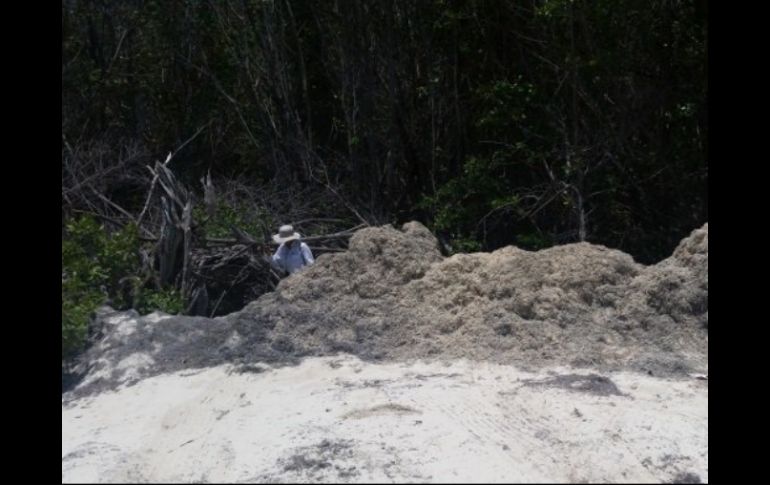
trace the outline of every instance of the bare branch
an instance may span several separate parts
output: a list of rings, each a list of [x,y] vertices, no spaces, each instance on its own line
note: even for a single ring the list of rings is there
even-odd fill
[[[145,204],[136,222],[140,225],[148,208],[156,185],[158,180],[158,172],[154,170],[149,166],[147,166],[148,170],[153,174],[153,178],[151,184]],[[172,157],[172,153],[170,151],[163,165],[165,166],[169,163]]]

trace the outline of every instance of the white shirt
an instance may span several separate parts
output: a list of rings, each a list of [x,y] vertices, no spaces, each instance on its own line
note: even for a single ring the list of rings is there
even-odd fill
[[[314,264],[314,259],[311,250],[304,242],[293,243],[291,249],[283,242],[272,257],[274,265],[290,274],[295,272],[304,266]]]

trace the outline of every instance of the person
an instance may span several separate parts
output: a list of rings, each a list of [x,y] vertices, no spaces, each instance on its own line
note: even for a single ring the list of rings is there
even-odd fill
[[[299,233],[294,231],[294,228],[290,225],[284,225],[280,227],[278,234],[273,235],[273,240],[280,245],[272,257],[272,263],[275,268],[286,273],[291,274],[306,266],[312,265],[314,262],[313,254],[307,244],[301,241],[301,237]]]

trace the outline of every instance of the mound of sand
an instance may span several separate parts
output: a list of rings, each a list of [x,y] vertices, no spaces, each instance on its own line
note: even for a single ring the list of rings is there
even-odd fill
[[[390,226],[364,228],[352,236],[348,252],[320,256],[316,264],[282,281],[275,292],[264,295],[239,312],[215,319],[105,312],[98,321],[101,336],[86,354],[80,371],[86,376],[75,391],[87,393],[167,372],[222,363],[295,362],[299,357],[347,352],[369,360],[451,359],[460,358],[515,364],[528,369],[557,364],[633,370],[672,375],[707,369],[708,323],[708,228],[706,224],[682,241],[671,257],[654,266],[639,265],[624,252],[586,243],[572,244],[531,252],[508,246],[491,253],[460,254],[443,259],[431,231],[415,221],[397,229]]]

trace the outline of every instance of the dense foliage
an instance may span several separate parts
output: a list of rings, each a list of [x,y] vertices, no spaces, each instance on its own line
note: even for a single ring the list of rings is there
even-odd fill
[[[289,196],[217,207],[218,220],[208,220],[205,229],[213,236],[226,236],[230,224],[283,223],[253,209],[301,201],[331,191],[342,204],[313,205],[314,217],[358,217],[375,224],[419,219],[434,230],[450,251],[489,250],[512,243],[530,249],[583,240],[629,251],[639,262],[652,263],[668,255],[682,237],[708,220],[707,9],[706,1],[634,0],[417,1],[403,0],[62,0],[62,90],[63,224],[97,204],[138,214],[148,189],[137,182],[146,165],[176,149],[171,166],[177,176],[196,190],[203,175]],[[63,287],[63,306],[71,316],[92,306],[98,298],[93,285],[114,285],[113,276],[129,269],[104,267],[103,261]],[[109,264],[131,265],[132,252],[119,248],[126,234],[103,240],[95,254],[73,256],[76,247],[63,248],[63,265],[99,261],[98,251],[119,251],[123,259]],[[72,230],[70,244],[84,244]],[[65,290],[80,297],[64,301]],[[79,283],[92,285],[80,294]]]

